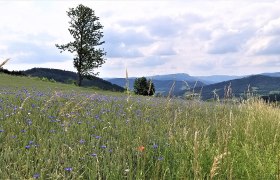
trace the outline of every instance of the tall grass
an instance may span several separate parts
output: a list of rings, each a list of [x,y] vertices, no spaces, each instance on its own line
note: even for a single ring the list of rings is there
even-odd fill
[[[11,59],[7,58],[9,59],[4,60],[0,65],[0,69],[1,68]]]
[[[29,87],[1,85],[0,90],[0,168],[0,179],[28,179],[32,178],[49,179],[279,179],[279,155],[280,117],[279,108],[274,107],[257,100],[245,102],[241,104],[218,103],[218,102],[207,103],[196,101],[187,101],[171,99],[138,97],[130,95],[129,101],[126,94],[105,94],[81,90],[71,87],[60,89],[53,87],[48,89],[34,86]]]

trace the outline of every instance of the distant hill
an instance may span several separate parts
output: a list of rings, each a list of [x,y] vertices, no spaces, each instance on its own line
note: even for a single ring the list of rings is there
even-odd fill
[[[196,87],[200,87],[204,85],[205,84],[201,82],[189,81],[188,80],[184,82],[183,80],[163,80],[164,78],[159,78],[162,79],[162,80],[158,80],[157,78],[152,78],[152,82],[154,83],[156,91],[156,93],[159,93],[165,96],[169,94],[169,93],[174,83],[174,87],[172,91],[172,95],[179,95],[180,93],[181,92],[190,89],[188,88],[193,88],[196,83]],[[126,85],[126,79],[124,78],[116,78],[112,79],[108,79],[108,81],[114,84],[116,84],[122,87],[125,87]],[[133,86],[134,84],[135,78],[129,78],[129,89],[132,90],[133,90]],[[169,78],[167,77],[166,77],[167,79]],[[187,81],[187,85],[186,83]]]
[[[194,82],[197,81],[203,82],[205,84],[212,84],[216,83],[230,80],[237,79],[244,77],[245,76],[238,76],[220,75],[202,76],[190,76],[189,74],[183,73],[178,73],[176,74],[158,75],[147,77],[155,80],[169,80]]]
[[[261,75],[254,75],[252,76],[244,77],[244,78],[227,81],[209,85],[203,87],[201,96],[203,100],[205,100],[213,98],[214,93],[212,92],[215,90],[219,97],[222,98],[224,97],[224,88],[225,86],[230,84],[231,82],[232,91],[234,96],[237,97],[243,96],[247,91],[249,85],[250,92],[253,92],[254,94],[262,96],[276,93],[280,93],[280,77],[272,77]],[[197,89],[194,91],[198,92],[202,89]],[[183,95],[185,92],[183,91],[179,94]]]
[[[196,79],[205,83],[206,84],[212,84],[221,82],[226,81],[232,80],[235,79],[239,79],[245,76],[236,76],[220,75],[212,75],[210,76],[195,76]]]
[[[77,73],[74,72],[57,69],[39,68],[33,68],[25,71],[21,71],[26,75],[36,77],[44,77],[50,79],[52,79],[58,82],[70,84],[76,81],[77,77]],[[97,77],[92,77],[92,79],[84,79],[82,82],[82,86],[86,86],[87,87],[92,86],[97,87],[104,90],[119,91],[124,91],[124,88],[120,87],[121,86],[116,85]]]
[[[195,82],[197,79],[196,78],[189,75],[185,73],[178,73],[176,74],[171,74],[161,75],[149,76],[148,78],[152,79],[153,80],[165,80],[180,81],[186,81],[191,82],[189,81]]]
[[[192,76],[188,74],[184,73],[178,73],[174,74],[157,75],[153,76],[147,76],[147,78],[149,78],[153,80],[163,80],[182,81],[193,82],[198,81],[208,85],[222,82],[231,80],[238,79],[245,77],[247,77],[250,75],[239,76],[221,75],[200,76]],[[257,74],[259,75],[263,75],[273,77],[280,77],[280,72],[277,72],[273,73],[267,73]],[[121,78],[117,78],[111,77],[113,78],[106,78],[106,80],[119,79],[123,79]],[[131,77],[128,79],[134,79],[137,77]]]
[[[263,75],[273,77],[280,77],[280,72],[276,72],[274,73],[264,73],[260,74]]]

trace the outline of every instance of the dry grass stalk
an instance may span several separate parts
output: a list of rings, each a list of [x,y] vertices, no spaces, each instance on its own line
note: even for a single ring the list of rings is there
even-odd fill
[[[129,83],[128,71],[126,67],[126,88],[127,98],[127,102],[129,102],[130,96]]]
[[[129,85],[128,72],[126,67],[126,87],[127,93],[129,90]]]
[[[228,152],[224,152],[224,153],[219,155],[215,157],[214,156],[214,160],[210,171],[210,179],[212,179],[219,173],[217,172],[219,169],[219,165],[221,161],[226,155],[231,154]]]
[[[227,99],[232,99],[233,97],[232,89],[231,86],[231,82],[227,87],[227,84],[224,88],[224,97],[225,101]]]
[[[26,101],[26,100],[30,98],[28,95],[23,101],[21,104],[22,105],[18,108],[21,110],[22,110],[24,105]]]
[[[215,101],[220,102],[219,95],[215,92],[217,92],[216,88],[213,92],[214,96],[214,100],[217,100]]]
[[[195,130],[194,143],[194,148],[193,146],[194,152],[194,162],[193,166],[194,176],[195,179],[200,179],[199,176],[200,169],[198,157],[199,156],[198,151],[199,151],[198,148],[199,150],[198,134],[200,132],[196,131]]]
[[[57,97],[59,96],[59,93],[55,91],[54,95],[51,96],[49,100],[45,102],[45,104],[41,109],[40,111],[44,111],[49,104]]]
[[[149,85],[148,94],[149,96],[151,91],[152,85],[152,80],[149,80]]]
[[[170,99],[173,91],[174,91],[175,85],[175,81],[174,81],[169,91],[168,98],[166,99]]]
[[[0,64],[0,68],[1,68],[11,59],[9,58],[7,59]]]

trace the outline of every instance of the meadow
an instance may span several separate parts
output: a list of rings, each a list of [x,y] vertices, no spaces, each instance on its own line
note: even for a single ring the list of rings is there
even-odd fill
[[[16,77],[0,74],[0,179],[161,179],[280,179],[280,114],[279,107],[265,103],[257,99],[253,99],[239,103],[207,102],[166,98],[145,97],[122,93],[114,93],[90,89],[80,88],[74,86],[41,81],[37,79],[25,77]]]

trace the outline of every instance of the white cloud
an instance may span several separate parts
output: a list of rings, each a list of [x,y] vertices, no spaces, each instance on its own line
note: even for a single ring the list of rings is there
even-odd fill
[[[174,48],[175,46],[171,44],[173,43],[167,42],[157,42],[159,43],[155,43],[151,48],[150,46],[151,54],[151,55],[158,56],[172,56],[177,54],[176,50]]]
[[[262,33],[266,35],[280,35],[280,17],[275,19],[274,19],[270,21],[265,25],[263,26],[265,27],[261,28],[260,33]]]
[[[279,55],[280,53],[280,36],[276,37],[262,37],[256,38],[254,39],[250,42],[251,46],[248,52],[254,55]]]

